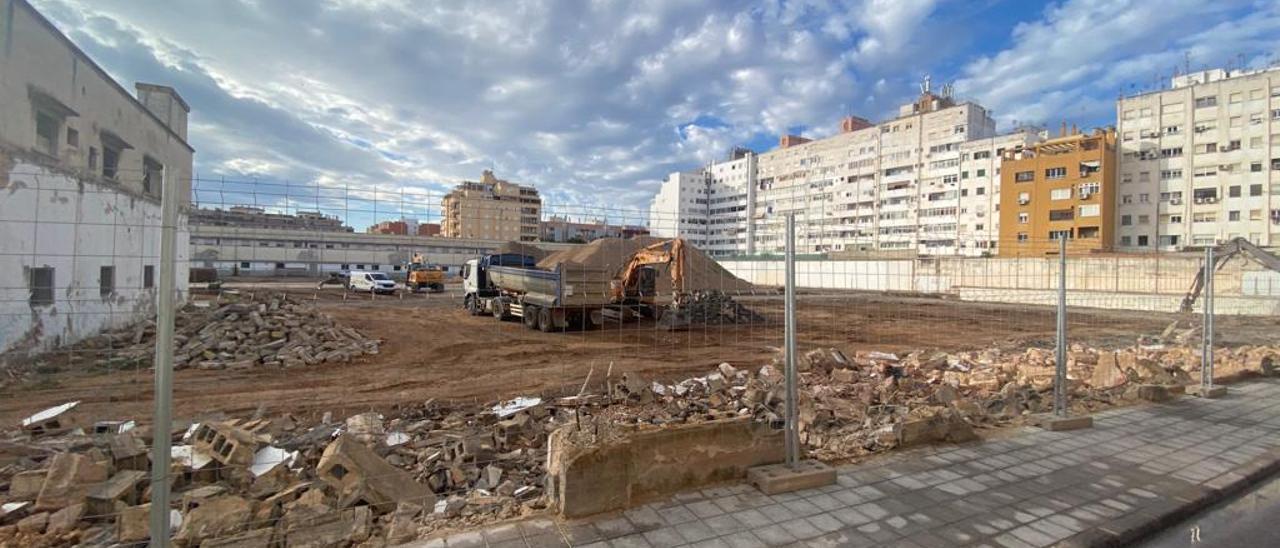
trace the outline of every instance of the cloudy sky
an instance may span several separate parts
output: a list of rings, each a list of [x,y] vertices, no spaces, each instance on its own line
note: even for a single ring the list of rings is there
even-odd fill
[[[500,177],[537,186],[549,204],[601,209],[645,207],[665,174],[723,156],[733,144],[766,151],[784,131],[819,136],[832,133],[845,112],[881,120],[914,95],[921,76],[955,84],[956,93],[992,108],[1004,129],[1016,121],[1056,124],[1063,119],[1088,126],[1112,123],[1115,96],[1153,87],[1189,59],[1193,69],[1243,63],[1260,67],[1280,57],[1280,3],[1275,0],[1066,0],[1044,4],[1025,0],[824,0],[741,2],[724,0],[649,2],[627,0],[482,2],[386,0],[32,0],[34,5],[126,86],[137,80],[174,85],[192,107],[190,133],[200,180],[253,180],[390,192],[442,190],[491,166]]]

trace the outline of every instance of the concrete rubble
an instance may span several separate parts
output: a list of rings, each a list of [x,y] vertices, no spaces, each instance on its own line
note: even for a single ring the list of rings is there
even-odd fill
[[[546,510],[548,436],[559,428],[569,444],[613,444],[624,429],[655,428],[741,416],[780,426],[785,404],[781,354],[750,368],[723,363],[703,375],[675,382],[610,372],[573,389],[572,396],[519,397],[508,401],[454,405],[431,401],[337,419],[256,413],[254,418],[198,417],[173,428],[172,537],[176,546],[382,546]],[[973,440],[986,429],[1027,423],[1033,414],[1050,410],[1054,367],[1052,350],[995,348],[951,353],[922,350],[905,354],[812,347],[798,355],[800,436],[810,457],[836,463],[899,447]],[[0,439],[0,545],[43,546],[103,546],[146,541],[151,488],[146,444],[152,428],[118,416],[81,424],[118,426],[30,429],[17,424]],[[1109,406],[1174,397],[1200,377],[1198,347],[1154,344],[1109,350],[1073,346],[1068,355],[1068,374],[1073,412],[1084,413]],[[1217,348],[1216,378],[1274,374],[1280,347]]]
[[[353,328],[341,326],[329,315],[316,311],[311,305],[282,293],[256,293],[248,295],[224,291],[215,305],[189,303],[180,310],[176,318],[175,353],[175,369],[235,370],[261,367],[290,368],[349,362],[358,357],[378,354],[379,341],[368,337]],[[46,357],[21,360],[28,365],[24,371],[10,370],[11,375],[55,369],[59,367],[108,370],[146,368],[152,365],[155,346],[155,327],[152,321],[146,321],[130,326],[105,332],[57,352],[56,356],[69,362],[46,363]],[[38,422],[28,428],[38,427]]]

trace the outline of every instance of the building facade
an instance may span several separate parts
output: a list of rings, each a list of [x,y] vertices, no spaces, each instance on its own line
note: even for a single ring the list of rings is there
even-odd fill
[[[188,106],[173,88],[139,83],[132,93],[120,85],[25,0],[9,0],[0,11],[0,190],[0,270],[10,282],[0,289],[0,352],[32,353],[77,341],[103,329],[136,322],[153,314],[160,267],[161,198],[166,195],[179,199],[177,286],[183,299],[187,286],[188,251],[187,212],[190,202],[193,149],[186,141]]]
[[[276,228],[192,225],[190,256],[195,267],[216,268],[222,276],[296,276],[315,277],[347,270],[383,271],[394,277],[403,276],[404,266],[414,254],[422,254],[429,263],[447,266],[452,274],[467,260],[496,251],[509,240],[494,240],[357,233],[333,231],[301,231]],[[567,248],[573,244],[537,243],[538,246],[552,251]]]
[[[245,206],[232,206],[225,210],[201,208],[191,210],[190,217],[190,225],[249,227],[269,229],[319,231],[330,232],[352,232],[351,228],[343,225],[342,220],[336,216],[323,214],[317,211],[301,211],[291,214],[267,212],[264,208]]]
[[[566,217],[553,215],[547,220],[542,222],[540,240],[546,242],[577,243],[584,243],[603,238],[628,238],[650,234],[648,228],[641,226],[608,224],[602,220],[597,220],[586,222],[572,221]]]
[[[1115,185],[1115,130],[1107,129],[1087,134],[1075,132],[1029,146],[1005,150],[1002,166],[1000,201],[1000,236],[999,255],[1004,256],[1040,256],[1060,253],[1059,239],[1066,239],[1069,252],[1111,251],[1114,239]]]
[[[1261,246],[1280,246],[1280,67],[1261,70],[1210,70],[1174,77],[1169,89],[1120,99],[1117,103],[1117,131],[1119,135],[1118,181],[1116,216],[1118,249],[1126,251],[1178,250],[1243,237]]]
[[[782,136],[778,148],[764,153],[737,152],[728,159],[699,170],[669,175],[649,209],[655,234],[683,236],[715,256],[783,253],[786,214],[796,214],[798,253],[900,252],[933,255],[981,255],[995,252],[999,237],[998,219],[1000,159],[1005,149],[1025,146],[1043,138],[1040,129],[1026,129],[1000,135],[990,114],[981,105],[955,102],[948,93],[935,94],[924,85],[919,99],[900,108],[897,118],[877,124],[851,116],[841,121],[841,133],[814,141],[794,136]]]
[[[528,242],[537,241],[539,235],[542,204],[538,191],[534,187],[520,185],[496,178],[491,171],[485,169],[479,182],[465,181],[456,187],[442,199],[443,217],[440,230],[444,237],[469,238]]]

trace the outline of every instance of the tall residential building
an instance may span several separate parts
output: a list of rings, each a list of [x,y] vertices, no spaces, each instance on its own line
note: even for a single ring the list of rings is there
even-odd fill
[[[130,324],[152,315],[160,273],[161,197],[176,198],[180,209],[176,247],[177,289],[185,295],[188,273],[187,209],[190,203],[193,148],[186,142],[188,106],[172,87],[138,83],[133,94],[125,89],[25,0],[10,0],[0,12],[0,189],[0,270],[7,282],[0,290],[0,353],[28,354],[75,342],[102,329]]]
[[[840,134],[813,140],[784,135],[776,149],[756,155],[745,151],[703,169],[670,175],[649,209],[655,229],[680,233],[715,255],[783,252],[786,213],[796,214],[798,253],[878,251],[897,250],[924,254],[977,255],[994,252],[998,238],[998,202],[1000,159],[1005,149],[1025,146],[1040,140],[1039,130],[1026,129],[999,136],[989,112],[978,104],[953,101],[948,91],[936,95],[925,83],[917,100],[901,107],[896,118],[875,125],[856,116],[843,119]]]
[[[479,182],[466,181],[460,184],[442,199],[443,214],[441,232],[444,237],[521,241],[538,241],[542,203],[538,191],[533,187],[520,185],[496,178],[491,171],[485,169]]]
[[[1117,248],[1126,251],[1174,250],[1242,237],[1263,246],[1280,246],[1280,66],[1261,70],[1210,70],[1174,77],[1170,89],[1119,99],[1117,105],[1119,144],[1117,202]]]
[[[301,230],[331,232],[352,232],[352,228],[344,226],[341,219],[336,216],[324,214],[318,211],[298,211],[292,214],[267,212],[264,208],[245,206],[233,206],[223,210],[202,208],[191,210],[190,223],[196,225],[293,230]]]
[[[999,255],[1004,256],[1039,256],[1059,253],[1059,239],[1067,239],[1069,252],[1106,251],[1112,249],[1114,231],[1115,187],[1115,132],[1110,128],[1083,135],[1075,131],[1031,146],[1005,150],[1002,166],[1000,201],[1000,238]]]

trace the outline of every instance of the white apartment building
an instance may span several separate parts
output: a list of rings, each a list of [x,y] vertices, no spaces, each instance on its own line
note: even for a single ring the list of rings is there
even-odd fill
[[[706,235],[709,188],[706,173],[703,169],[672,173],[667,176],[650,206],[649,225],[651,234],[656,237],[665,238],[683,237],[700,248],[704,248],[706,244]]]
[[[1280,66],[1262,70],[1210,70],[1174,77],[1170,89],[1119,99],[1117,105],[1119,150],[1116,217],[1117,248],[1126,251],[1176,250],[1242,236],[1261,246],[1280,246]]]
[[[0,290],[0,353],[22,356],[76,341],[105,328],[129,324],[153,314],[160,268],[161,196],[171,193],[180,200],[177,270],[178,291],[186,293],[188,273],[188,243],[185,208],[189,205],[193,150],[186,140],[188,106],[171,87],[138,83],[134,97],[24,0],[11,0],[0,13],[0,275],[7,281]]]
[[[780,253],[784,250],[785,214],[796,213],[798,253],[857,251],[898,251],[934,255],[978,255],[994,251],[998,239],[999,163],[1003,150],[1036,142],[1042,137],[1039,131],[1026,130],[997,136],[994,121],[986,109],[973,103],[955,103],[948,94],[935,95],[926,86],[917,101],[901,107],[897,118],[877,124],[851,116],[842,121],[842,133],[812,141],[792,136],[783,137],[779,148],[757,155],[745,153],[699,171],[705,175],[701,189],[692,180],[689,195],[712,199],[705,227],[693,217],[697,209],[674,212],[668,197],[677,191],[670,176],[650,209],[654,219],[679,215],[692,232],[678,232],[697,243],[706,228],[706,248],[714,255]]]

